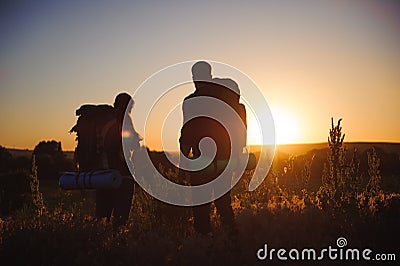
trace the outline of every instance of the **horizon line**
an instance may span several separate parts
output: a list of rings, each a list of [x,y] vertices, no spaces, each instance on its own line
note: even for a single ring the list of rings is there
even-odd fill
[[[343,142],[344,145],[349,144],[400,144],[400,140],[398,141],[353,141]],[[275,146],[280,146],[301,145],[317,145],[328,144],[328,140],[323,142],[309,142],[289,143],[275,144]],[[34,148],[9,147],[0,145],[2,147],[8,150],[30,151],[33,151]],[[165,150],[153,149],[149,149],[150,151],[157,152],[176,152],[179,150]],[[248,146],[249,147],[266,146],[270,146],[273,144],[251,144],[246,146]],[[61,150],[64,152],[73,152],[76,150],[65,149],[67,150]]]

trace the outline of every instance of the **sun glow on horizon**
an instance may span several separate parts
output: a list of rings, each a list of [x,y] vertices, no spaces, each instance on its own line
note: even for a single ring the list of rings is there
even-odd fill
[[[298,120],[293,114],[284,109],[280,108],[271,108],[274,121],[275,125],[275,132],[276,144],[292,144],[300,142],[300,126]]]
[[[298,120],[293,114],[282,108],[271,108],[273,118],[275,127],[275,140],[276,144],[295,144],[300,142],[301,132],[300,125]],[[251,112],[248,112],[248,119],[247,142],[248,145],[264,145],[267,143],[263,143],[260,129],[257,120]]]

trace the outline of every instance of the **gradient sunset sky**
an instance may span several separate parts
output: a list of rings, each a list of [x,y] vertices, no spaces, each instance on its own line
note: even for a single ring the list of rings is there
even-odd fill
[[[278,143],[322,142],[327,140],[331,117],[341,118],[347,141],[375,141],[400,142],[400,1],[287,1],[146,1],[142,3],[134,1],[3,1],[0,5],[0,125],[0,146],[31,149],[41,140],[60,140],[64,150],[73,150],[76,137],[67,133],[76,121],[75,110],[83,103],[112,103],[116,94],[121,91],[133,92],[148,77],[163,68],[183,61],[203,59],[226,63],[244,72],[261,88],[276,118]],[[159,149],[158,144],[150,148]]]

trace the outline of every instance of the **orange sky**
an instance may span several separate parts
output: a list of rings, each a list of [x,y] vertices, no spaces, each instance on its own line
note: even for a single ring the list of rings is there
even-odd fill
[[[377,141],[400,142],[400,127],[398,122],[400,91],[400,4],[396,1],[269,1],[247,4],[237,1],[202,2],[190,3],[174,1],[167,3],[124,3],[72,4],[65,2],[44,1],[36,4],[10,4],[2,9],[0,56],[0,124],[0,146],[33,149],[40,140],[62,140],[63,150],[73,150],[76,137],[67,133],[76,121],[75,110],[83,103],[112,103],[116,94],[121,91],[134,92],[144,80],[164,67],[184,61],[202,58],[225,63],[234,66],[249,76],[262,90],[275,116],[278,142],[326,142],[330,126],[330,117],[341,118],[347,141]],[[249,142],[258,140],[250,126]],[[151,148],[160,149],[159,144],[149,142]]]

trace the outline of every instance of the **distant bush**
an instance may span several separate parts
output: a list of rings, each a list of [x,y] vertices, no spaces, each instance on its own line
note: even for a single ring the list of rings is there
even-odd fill
[[[53,141],[42,141],[37,144],[34,149],[33,154],[36,158],[38,177],[40,179],[58,179],[61,171],[69,171],[74,169],[73,162],[67,159],[64,154],[61,147],[61,142]]]
[[[9,151],[5,148],[1,146],[0,147],[0,173],[4,173],[9,172],[10,168],[10,166],[12,163],[12,157]]]
[[[28,173],[27,171],[20,171],[9,173],[0,174],[0,217],[21,209],[25,207],[38,213],[41,214],[44,208],[42,194],[39,189],[39,182],[37,174],[37,167],[35,157],[33,157],[32,166],[32,173]]]

